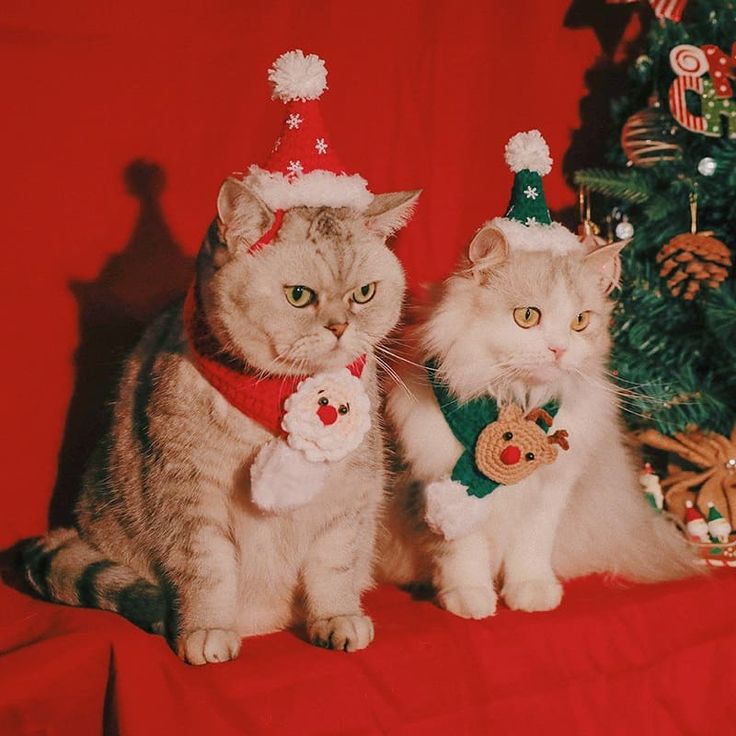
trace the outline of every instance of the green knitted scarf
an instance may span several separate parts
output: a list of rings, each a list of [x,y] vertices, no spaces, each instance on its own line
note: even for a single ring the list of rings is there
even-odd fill
[[[468,495],[482,498],[493,492],[501,484],[486,477],[478,468],[475,461],[475,447],[479,436],[485,427],[498,419],[499,409],[495,399],[485,396],[460,404],[447,385],[439,379],[437,373],[437,363],[433,358],[424,364],[436,398],[445,420],[456,438],[465,449],[453,469],[451,479],[466,486]],[[553,418],[559,410],[559,403],[550,400],[543,408]],[[543,431],[547,432],[550,428],[541,418],[535,421]]]

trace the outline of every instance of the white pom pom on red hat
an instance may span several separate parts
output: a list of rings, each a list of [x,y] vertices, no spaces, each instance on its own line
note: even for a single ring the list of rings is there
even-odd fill
[[[294,100],[304,101],[318,99],[327,87],[327,72],[324,61],[315,54],[305,55],[301,49],[297,49],[286,52],[277,58],[268,72],[268,78],[273,86],[273,98],[286,102]]]

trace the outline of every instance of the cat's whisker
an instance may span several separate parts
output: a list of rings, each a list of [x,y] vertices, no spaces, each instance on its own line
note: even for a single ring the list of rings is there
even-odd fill
[[[278,354],[263,368],[256,371],[256,385],[265,379],[269,378],[271,370],[274,366],[285,363],[288,358],[288,352],[285,354]]]
[[[590,382],[602,389],[607,391],[623,400],[627,400],[631,402],[650,403],[656,405],[661,405],[665,403],[662,400],[652,396],[623,387],[620,387],[606,381],[597,381],[592,377],[582,372],[578,369],[575,369],[577,373]]]
[[[392,351],[381,345],[375,345],[374,349],[394,359],[421,369],[432,370],[437,370],[426,366],[424,364],[418,363],[402,356]]]
[[[393,369],[389,364],[377,355],[374,355],[374,358],[378,364],[396,384],[400,386],[413,401],[416,401],[416,397],[401,378]]]
[[[578,369],[575,369],[575,372],[586,381],[597,388],[608,391],[621,400],[618,403],[620,409],[625,412],[633,416],[637,416],[644,419],[650,419],[651,417],[635,409],[635,405],[632,405],[631,400],[623,398],[614,388],[598,382]]]
[[[380,345],[373,345],[373,356],[376,362],[395,383],[401,387],[412,400],[416,400],[416,397],[403,380],[388,361],[384,360],[376,351],[380,350]],[[366,340],[366,342],[362,349],[367,353],[371,346]]]

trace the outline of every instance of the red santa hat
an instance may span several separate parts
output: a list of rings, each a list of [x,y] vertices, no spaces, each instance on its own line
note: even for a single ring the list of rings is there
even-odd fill
[[[685,522],[688,523],[699,520],[704,520],[703,515],[698,508],[694,506],[693,502],[687,499],[686,503]]]
[[[273,98],[281,100],[285,106],[282,132],[264,166],[252,165],[243,182],[274,210],[282,210],[297,206],[350,207],[361,211],[374,199],[365,180],[357,174],[348,174],[333,148],[320,113],[319,99],[327,86],[327,72],[323,60],[314,54],[306,55],[299,49],[283,53],[273,64],[268,73],[268,78],[273,86]]]

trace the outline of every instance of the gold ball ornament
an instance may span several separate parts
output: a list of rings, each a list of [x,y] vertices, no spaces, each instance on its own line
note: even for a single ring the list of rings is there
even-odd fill
[[[669,114],[665,112],[655,103],[644,109],[633,114],[624,124],[621,135],[621,145],[630,166],[649,167],[664,161],[674,161],[680,156],[681,148],[674,140],[677,132],[677,126],[673,124]]]
[[[662,247],[656,257],[656,262],[661,264],[660,275],[665,278],[672,294],[685,300],[692,301],[703,286],[715,289],[728,277],[728,270],[732,264],[732,257],[729,249],[724,243],[713,237],[711,231],[710,232],[684,233],[674,237]]]

